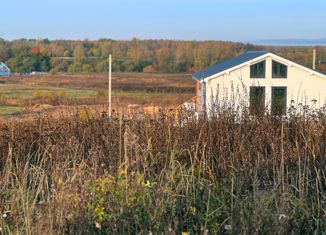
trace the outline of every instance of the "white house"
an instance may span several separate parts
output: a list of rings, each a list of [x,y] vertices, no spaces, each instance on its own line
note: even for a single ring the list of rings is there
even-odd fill
[[[217,64],[193,74],[193,78],[196,80],[198,89],[197,94],[197,102],[199,111],[211,112],[220,102],[233,102],[236,106],[249,107],[251,112],[255,112],[265,110],[280,114],[285,114],[291,105],[295,106],[299,104],[311,106],[318,108],[326,105],[326,75],[274,54],[266,51],[249,51],[241,55]]]

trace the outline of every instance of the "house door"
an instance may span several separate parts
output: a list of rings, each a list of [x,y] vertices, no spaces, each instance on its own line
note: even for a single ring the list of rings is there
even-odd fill
[[[287,87],[272,87],[271,108],[272,114],[277,115],[282,115],[286,114],[287,104]]]
[[[257,114],[263,114],[265,110],[265,87],[250,87],[250,114],[256,115]]]

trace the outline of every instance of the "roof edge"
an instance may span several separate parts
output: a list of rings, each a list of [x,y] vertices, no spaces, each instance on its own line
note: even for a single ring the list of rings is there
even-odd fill
[[[239,55],[225,60],[215,64],[211,66],[209,66],[203,69],[193,73],[192,74],[193,79],[201,81],[202,80],[206,79],[206,78],[211,76],[214,75],[214,74],[211,74],[207,76],[204,75],[206,71],[215,67],[215,66],[230,62],[233,60],[239,59],[243,56],[253,54],[257,54],[257,56],[249,59],[245,59],[245,61],[230,67],[228,67],[223,70],[219,71],[216,73],[215,74],[217,74],[227,70],[231,68],[239,65],[243,63],[259,57],[266,54],[271,53],[268,51],[263,50],[259,51],[246,51],[246,52]],[[200,74],[201,73],[203,74]],[[199,75],[201,76],[198,76]]]
[[[207,76],[204,75],[205,70],[214,66],[214,65],[202,70],[196,72],[192,74],[192,78],[195,80],[199,81],[203,81],[207,80],[212,77],[219,76],[229,70],[234,68],[241,67],[247,63],[249,62],[247,61],[259,60],[263,58],[271,55],[272,56],[278,57],[278,59],[284,60],[290,62],[291,64],[296,66],[304,70],[313,74],[316,74],[324,78],[326,78],[326,74],[320,72],[307,67],[289,59],[278,55],[272,52],[264,51],[249,51],[245,53],[261,52],[265,52],[266,53],[246,61],[238,64],[229,68],[227,68],[214,74]],[[200,74],[198,73],[203,73],[203,75],[199,77],[195,75]]]

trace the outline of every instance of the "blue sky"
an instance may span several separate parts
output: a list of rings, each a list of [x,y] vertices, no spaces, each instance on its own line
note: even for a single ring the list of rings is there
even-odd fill
[[[326,38],[326,0],[248,0],[244,1],[238,0],[117,0],[93,0],[89,1],[75,0],[0,0],[6,11],[2,8],[0,16],[1,27],[0,37],[11,40],[19,38],[88,39],[108,38],[117,39],[130,39],[134,37],[145,39],[173,39],[196,40],[216,40],[251,41],[266,39],[303,38]]]

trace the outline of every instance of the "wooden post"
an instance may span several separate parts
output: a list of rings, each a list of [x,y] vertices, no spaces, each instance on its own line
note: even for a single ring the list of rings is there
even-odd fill
[[[195,109],[197,113],[198,111],[198,105],[199,101],[198,103],[199,95],[199,83],[197,79],[196,81],[196,90],[195,105]]]
[[[109,56],[109,74],[108,89],[108,106],[109,104],[108,110],[109,108],[108,113],[108,119],[111,119],[112,118],[111,109],[112,111],[111,96],[111,83],[112,71],[111,67],[112,62],[111,53]]]
[[[316,49],[313,49],[313,60],[312,69],[315,70],[316,70]]]

